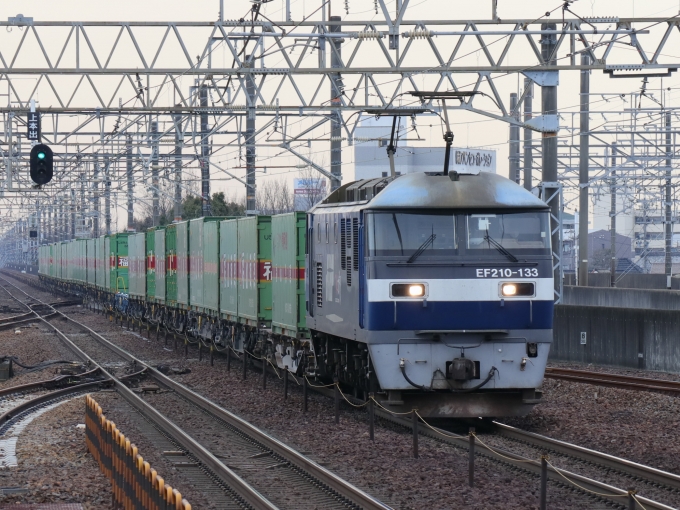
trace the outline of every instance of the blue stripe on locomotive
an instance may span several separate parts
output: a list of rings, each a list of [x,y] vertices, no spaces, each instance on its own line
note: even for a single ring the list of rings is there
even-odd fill
[[[551,329],[553,320],[553,301],[533,301],[531,306],[529,301],[505,301],[501,307],[501,301],[461,302],[428,302],[426,308],[420,301],[366,302],[366,329],[371,330],[454,330],[525,329]],[[396,323],[395,320],[395,305],[396,307]]]

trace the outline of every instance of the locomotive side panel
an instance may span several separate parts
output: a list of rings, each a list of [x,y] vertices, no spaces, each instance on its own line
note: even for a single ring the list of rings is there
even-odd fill
[[[361,234],[362,226],[360,209],[355,207],[340,208],[318,211],[308,217],[308,235],[307,306],[308,312],[306,320],[309,328],[344,338],[357,339],[362,337],[359,309],[360,305],[359,295],[362,284],[359,276],[362,265]]]

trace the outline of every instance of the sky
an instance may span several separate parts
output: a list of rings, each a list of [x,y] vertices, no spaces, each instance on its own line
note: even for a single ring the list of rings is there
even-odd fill
[[[20,13],[38,20],[64,21],[211,21],[218,18],[219,0],[186,1],[182,0],[119,0],[112,2],[85,0],[1,0],[0,5],[0,20]],[[451,117],[456,146],[493,148],[498,151],[499,173],[507,176],[508,124],[465,112],[457,112]],[[680,0],[576,0],[570,8],[580,16],[608,16],[629,17],[675,16],[680,13]],[[491,0],[473,2],[458,0],[412,0],[408,9],[408,19],[449,19],[488,19],[491,13]],[[498,0],[498,16],[504,19],[534,19],[552,10],[551,20],[560,21],[562,2],[553,0]],[[578,111],[578,71],[562,71],[558,91],[558,105],[564,125],[571,123],[570,112]],[[373,0],[330,0],[332,14],[341,16],[345,20],[381,19],[382,13],[376,16]],[[613,93],[624,94],[639,90],[641,83],[639,79],[613,80],[596,71],[591,77],[591,93]],[[424,140],[413,145],[442,146],[440,120],[431,118],[418,119],[418,131]],[[291,0],[292,20],[299,20],[306,15],[318,20],[320,0]],[[668,105],[677,106],[680,101],[680,75],[676,73],[663,81],[664,100]],[[248,0],[224,0],[225,19],[237,19],[245,16],[253,4]],[[506,75],[495,80],[501,96],[508,99],[510,92],[521,92],[519,75]],[[274,0],[263,7],[263,14],[273,20],[281,20],[286,0]],[[328,143],[319,142],[308,151],[314,160],[327,167],[329,159]],[[243,186],[233,181],[215,181],[212,191],[224,191],[233,196],[242,196]],[[605,100],[593,97],[592,109],[618,110],[629,106],[622,100]],[[353,176],[353,149],[345,143],[343,147],[343,174],[350,180]],[[272,168],[266,175],[258,174],[258,179],[293,179],[296,170]],[[295,158],[285,157],[271,160],[271,154],[261,150],[260,155],[272,165],[295,165]],[[216,154],[216,161],[230,168],[239,166],[235,154]],[[677,43],[665,48],[672,58],[680,60]],[[660,91],[661,79],[651,79],[647,88]],[[534,102],[536,108],[540,103],[540,93],[536,92]],[[471,54],[471,62],[479,61],[479,54]],[[388,0],[388,6],[394,11],[395,0]],[[569,137],[568,131],[562,130],[559,136]],[[242,177],[246,170],[232,170]],[[520,57],[510,54],[509,61]],[[593,116],[593,124],[599,119]]]

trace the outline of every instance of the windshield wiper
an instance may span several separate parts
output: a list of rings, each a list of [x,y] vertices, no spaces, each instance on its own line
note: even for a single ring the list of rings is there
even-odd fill
[[[436,238],[436,234],[432,233],[421,245],[409,258],[406,263],[412,263],[433,243]]]
[[[511,261],[514,262],[518,262],[518,259],[504,247],[499,243],[489,236],[488,229],[485,236],[484,240],[495,247],[497,251],[498,251]]]

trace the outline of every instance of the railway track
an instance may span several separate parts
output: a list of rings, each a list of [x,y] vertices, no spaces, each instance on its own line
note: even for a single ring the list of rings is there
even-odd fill
[[[181,445],[187,455],[201,464],[231,489],[237,502],[256,509],[293,508],[359,508],[371,510],[385,509],[389,507],[283,443],[161,373],[83,324],[31,296],[5,278],[1,278],[9,285],[49,310],[49,319],[41,318],[74,352],[84,362],[92,366],[98,366],[122,397],[151,423]],[[98,352],[92,356],[102,357],[102,347],[135,369],[128,377],[144,375],[156,384],[161,393],[138,394],[123,383],[121,379],[100,365],[85,351]],[[63,331],[64,323],[85,333],[91,342],[85,342],[82,336],[76,341]],[[175,416],[184,418],[181,427],[167,417],[169,410],[174,410]],[[108,356],[107,363],[114,361]]]
[[[546,368],[545,377],[549,378],[609,387],[659,393],[670,395],[680,395],[680,382],[662,380],[632,376],[563,368]]]
[[[600,480],[613,478],[608,473],[620,475],[619,480],[624,479],[623,487],[635,486],[639,491],[638,500],[644,508],[664,510],[678,508],[677,504],[666,504],[669,500],[677,502],[680,489],[680,476],[617,457],[511,427],[498,422],[492,422],[493,441],[480,432],[478,436],[481,440],[476,446],[477,454],[540,477],[541,469],[540,454],[552,455],[551,463],[548,467],[548,478],[567,487],[573,482],[572,488],[590,495],[600,501],[606,501],[607,507],[611,505],[626,507],[627,490]],[[444,428],[432,427],[420,422],[419,434],[467,450],[469,442],[468,435],[459,436]],[[376,416],[406,428],[412,429],[412,421],[395,416],[378,408],[375,412]],[[149,400],[170,400],[160,405],[171,406],[176,403],[174,390],[170,395],[162,394],[158,397],[149,394]],[[602,469],[601,477],[586,476],[578,471],[591,471],[595,469]],[[309,388],[333,397],[332,389]],[[489,422],[480,422],[478,430],[489,429]],[[573,470],[561,469],[567,458]],[[346,397],[355,404],[362,404],[362,400]],[[238,470],[244,467],[225,461]],[[527,456],[526,451],[529,447],[536,451]],[[655,497],[644,497],[653,491]],[[249,455],[258,456],[256,449]],[[266,454],[260,458],[272,457]]]

